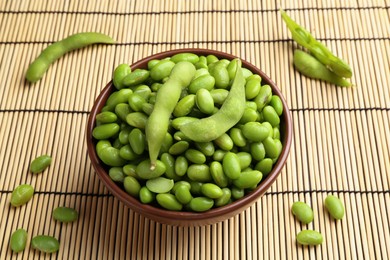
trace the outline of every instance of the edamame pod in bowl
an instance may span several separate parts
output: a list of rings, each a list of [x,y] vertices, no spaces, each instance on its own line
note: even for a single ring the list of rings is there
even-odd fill
[[[132,209],[153,220],[172,225],[189,226],[211,224],[232,217],[251,205],[263,194],[274,181],[280,172],[287,158],[291,141],[291,119],[287,105],[280,91],[264,73],[246,61],[229,54],[215,51],[198,49],[184,49],[165,52],[151,56],[131,65],[131,71],[140,70],[149,71],[140,83],[142,86],[142,106],[137,103],[139,99],[131,98],[121,98],[119,92],[129,90],[135,93],[141,86],[125,86],[118,92],[110,82],[97,99],[88,121],[87,139],[89,156],[98,175],[103,182],[114,195]],[[96,120],[96,115],[101,113],[103,107],[107,107],[106,101],[112,94],[116,100],[131,108],[127,111],[123,110],[116,120]],[[121,126],[118,132],[104,133],[104,125],[114,124]],[[115,156],[109,156],[108,151],[124,151],[131,148],[132,153],[115,153]],[[98,125],[100,130],[95,137],[91,134]],[[207,84],[200,84],[200,79],[207,79]],[[117,114],[109,103],[110,112]],[[247,80],[252,80],[251,84],[246,84]],[[124,173],[119,176],[111,173]],[[262,110],[266,107],[265,117]],[[134,138],[136,132],[140,138]],[[143,107],[151,107],[146,111]],[[253,87],[253,80],[257,85]],[[264,149],[251,149],[257,147]]]

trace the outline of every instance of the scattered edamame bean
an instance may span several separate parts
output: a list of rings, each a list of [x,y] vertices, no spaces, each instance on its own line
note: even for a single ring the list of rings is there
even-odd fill
[[[344,214],[344,207],[340,199],[337,197],[333,195],[328,195],[325,200],[325,207],[328,211],[329,213],[334,219],[339,220],[343,218]]]
[[[32,248],[46,253],[53,253],[58,251],[60,246],[59,241],[55,238],[51,236],[43,235],[38,235],[34,237],[33,237],[31,241],[31,244]]]
[[[293,214],[298,220],[304,224],[307,224],[313,221],[314,216],[313,211],[310,206],[303,202],[299,201],[295,202],[294,202],[291,208],[291,210]]]
[[[296,239],[299,244],[306,245],[318,245],[322,244],[323,240],[323,238],[322,234],[316,231],[312,230],[304,230],[302,231],[301,231],[297,234]]]
[[[55,220],[66,223],[76,221],[78,218],[78,213],[75,209],[67,207],[58,207],[55,209],[54,210],[52,215]]]
[[[26,230],[21,228],[19,229],[18,229],[12,233],[10,241],[10,247],[12,251],[16,253],[20,252],[24,250],[27,242],[27,237],[28,235]]]
[[[50,165],[52,160],[51,156],[47,155],[41,155],[33,160],[30,165],[30,171],[35,174],[44,171]]]
[[[27,184],[23,184],[18,186],[13,190],[13,191],[11,195],[11,200],[10,202],[12,206],[17,207],[18,207],[27,203],[32,197],[34,193],[34,189],[31,185]]]

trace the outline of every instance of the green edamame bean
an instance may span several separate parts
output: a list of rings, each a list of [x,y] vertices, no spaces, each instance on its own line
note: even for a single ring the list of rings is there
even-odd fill
[[[201,182],[195,181],[191,181],[193,182],[190,182],[191,187],[190,190],[191,194],[194,195],[201,195],[201,186],[204,184]]]
[[[154,66],[150,71],[150,76],[153,80],[158,81],[160,81],[165,78],[169,76],[172,70],[175,65],[175,63],[169,60],[162,60]]]
[[[109,123],[113,123],[117,121],[117,115],[115,113],[108,111],[104,111],[106,112],[102,112],[96,115],[96,122],[99,123],[104,124]]]
[[[263,176],[261,172],[256,170],[252,170],[254,171],[245,171],[241,172],[241,173],[237,179],[233,180],[233,184],[238,188],[244,189],[249,188],[250,188],[257,185],[261,180]]]
[[[143,179],[149,179],[156,178],[164,174],[166,170],[165,164],[162,162],[158,160],[156,162],[156,167],[153,169],[150,168],[151,163],[150,159],[147,159],[138,164],[138,165],[136,168],[136,172],[139,177]]]
[[[12,206],[17,207],[18,207],[27,203],[32,197],[34,193],[34,189],[31,185],[27,184],[23,184],[18,186],[12,191],[11,198],[10,202]]]
[[[325,207],[333,218],[337,220],[342,219],[344,215],[344,207],[340,199],[337,197],[333,195],[328,195],[325,200]]]
[[[58,208],[54,209],[52,214],[53,218],[54,219],[60,222],[62,222],[67,223],[76,221],[78,218],[78,212],[74,208],[66,207],[56,207]]]
[[[279,128],[275,127],[273,129],[273,134],[272,138],[275,139],[279,139],[280,141],[280,132]]]
[[[244,147],[246,144],[246,140],[241,130],[242,129],[236,128],[232,128],[230,131],[230,136],[234,144],[235,145],[239,147]]]
[[[99,156],[99,154],[100,152],[107,147],[111,147],[111,143],[107,140],[100,140],[96,145],[96,151]]]
[[[260,92],[261,87],[261,83],[260,80],[254,79],[250,79],[252,80],[246,81],[245,90],[246,99],[249,100],[254,99]]]
[[[166,176],[170,179],[174,180],[178,180],[180,177],[176,174],[175,169],[175,158],[171,155],[168,153],[163,153],[161,156],[161,160],[164,164],[166,168],[165,176]]]
[[[243,197],[244,197],[245,193],[244,189],[236,187],[237,186],[233,186],[233,188],[231,190],[232,197],[237,200]]]
[[[208,65],[215,62],[218,62],[219,60],[215,55],[209,54],[211,55],[206,56],[207,62]]]
[[[212,199],[216,199],[220,198],[223,194],[223,192],[221,188],[215,184],[211,183],[206,183],[202,185],[201,190],[202,194],[207,197]]]
[[[151,87],[150,87],[153,92],[157,92],[163,85],[163,84],[156,82],[152,84]],[[150,96],[149,97],[150,99]]]
[[[265,120],[271,124],[274,127],[280,124],[280,119],[277,113],[273,107],[271,106],[265,106],[262,111],[264,119]]]
[[[222,105],[228,96],[229,95],[229,91],[225,89],[212,89],[210,92],[211,95],[213,99],[215,104],[217,104]]]
[[[195,105],[195,102],[196,96],[192,94],[188,95],[183,98],[178,102],[173,111],[173,115],[176,117],[182,117],[187,115],[191,112]]]
[[[140,85],[135,88],[133,93],[137,94],[146,100],[148,100],[152,92],[151,88],[147,85]]]
[[[158,193],[166,193],[170,191],[173,187],[174,186],[174,182],[172,179],[168,179],[163,177],[158,177],[156,178],[150,179],[146,181],[146,186],[151,192]]]
[[[154,201],[155,197],[155,194],[150,191],[146,186],[143,186],[140,190],[139,194],[139,198],[142,203],[144,204],[148,204]]]
[[[59,241],[55,238],[51,236],[43,235],[39,235],[34,237],[31,239],[31,246],[32,248],[42,252],[49,253],[53,253],[58,251],[59,249]]]
[[[146,102],[146,100],[140,95],[134,92],[129,96],[128,102],[132,110],[137,112],[142,111],[143,104],[147,103]]]
[[[307,204],[303,202],[299,201],[295,202],[294,202],[291,208],[292,213],[298,220],[304,224],[307,224],[313,221],[314,217],[314,214],[312,208]]]
[[[137,178],[139,178],[137,174],[136,173],[136,169],[137,165],[133,164],[127,164],[122,167],[123,173],[123,174],[127,176],[131,176]]]
[[[119,138],[116,138],[113,143],[113,147],[117,149],[119,149],[123,147],[123,145],[120,141]]]
[[[149,157],[152,163],[151,167],[153,168],[159,154],[164,137],[168,130],[169,120],[174,109],[180,97],[183,88],[187,87],[190,83],[194,75],[196,70],[193,64],[184,61],[176,64],[173,68],[168,80],[164,84],[158,92],[155,107],[147,122],[146,135],[148,143]],[[160,65],[157,63],[156,67]]]
[[[27,235],[28,237],[27,231],[21,228],[19,229],[18,229],[12,233],[10,241],[10,247],[12,251],[16,253],[20,252],[24,250],[27,242]]]
[[[218,186],[223,188],[227,186],[229,182],[228,179],[224,173],[222,164],[221,163],[217,161],[213,161],[210,165],[210,173],[214,181]]]
[[[120,103],[116,105],[114,110],[116,114],[119,118],[120,120],[125,121],[126,121],[126,116],[132,112],[134,112],[129,105],[129,104],[124,103]]]
[[[177,200],[181,203],[183,204],[187,204],[193,199],[192,195],[190,191],[190,187],[189,187],[185,185],[179,185],[175,191],[175,195]]]
[[[171,192],[175,193],[178,187],[183,186],[184,186],[190,190],[191,188],[191,184],[189,182],[185,181],[179,181],[175,182],[174,186],[171,191]]]
[[[247,78],[246,77],[246,81],[249,81],[255,79],[260,81],[261,84],[262,78],[259,76],[261,75],[255,74],[252,75]]]
[[[175,143],[169,148],[168,152],[173,155],[178,155],[184,153],[189,147],[189,143],[186,141],[179,141]]]
[[[135,153],[132,148],[129,144],[122,146],[119,150],[119,154],[121,158],[125,159],[123,160],[128,160],[130,161],[135,159],[138,158],[138,154]]]
[[[111,167],[109,170],[109,175],[112,180],[116,182],[123,182],[125,176],[122,167]]]
[[[233,61],[230,61],[226,68],[227,68],[228,73],[230,81],[231,79],[232,81],[235,75],[235,73],[237,69],[237,61],[235,60],[231,60]]]
[[[141,112],[132,112],[126,116],[126,122],[131,126],[142,129],[145,129],[148,119],[147,115]]]
[[[121,144],[124,145],[129,143],[129,134],[131,130],[128,128],[126,128],[124,129],[119,132],[118,139]]]
[[[322,234],[316,231],[312,230],[302,230],[297,234],[296,239],[299,244],[306,245],[318,245],[322,244],[323,240],[323,238]]]
[[[227,67],[231,62],[230,60],[226,59],[220,59],[218,62],[218,64],[226,68],[227,68]],[[233,60],[231,61],[236,63],[237,61],[238,60]]]
[[[255,165],[255,170],[261,171],[265,177],[267,175],[272,171],[273,161],[273,160],[269,158],[265,158],[261,160]]]
[[[245,124],[249,122],[253,122],[257,121],[259,117],[256,110],[254,110],[251,108],[245,108],[243,115],[239,121],[240,124]]]
[[[206,162],[206,156],[201,152],[195,149],[189,149],[185,151],[185,156],[187,159],[189,161],[196,164],[202,164]]]
[[[210,75],[214,77],[215,81],[215,87],[217,88],[226,89],[229,85],[230,80],[229,75],[229,74],[226,68],[222,63],[219,63],[212,67],[209,67],[209,71]]]
[[[165,135],[163,142],[161,146],[160,153],[164,153],[168,152],[173,143],[173,138],[171,134],[167,132]]]
[[[199,89],[196,93],[196,104],[200,111],[206,114],[212,114],[214,110],[214,101],[209,91],[203,88],[201,89]]]
[[[150,60],[148,63],[148,70],[150,70],[161,61],[157,59],[152,59],[154,60]]]
[[[131,73],[131,69],[129,65],[127,64],[119,64],[115,69],[113,73],[113,83],[115,87],[119,90],[124,88],[125,87],[122,82],[125,77],[129,74]]]
[[[256,102],[257,108],[260,113],[266,105],[271,101],[272,95],[272,88],[268,85],[263,85],[260,89],[260,90],[259,94],[255,97],[254,102]]]
[[[121,157],[119,149],[109,146],[107,146],[102,149],[98,150],[97,148],[97,153],[99,158],[107,165],[112,166],[121,166],[125,165],[126,161],[126,160]]]
[[[149,77],[150,73],[148,70],[140,69],[136,69],[125,77],[122,81],[122,84],[127,87],[130,87],[138,85],[144,82]]]
[[[173,137],[175,140],[180,141],[192,141],[187,137],[180,131],[176,131]]]
[[[249,108],[255,110],[253,111],[257,111],[257,106],[255,102],[253,101],[246,101],[246,108]]]
[[[245,79],[246,79],[253,75],[253,74],[250,70],[246,68],[242,68],[243,75]]]
[[[222,161],[224,157],[227,152],[228,151],[221,150],[219,149],[215,151],[213,155],[213,160],[216,161]]]
[[[222,188],[223,195],[217,199],[215,201],[215,205],[216,207],[220,207],[228,204],[231,198],[232,194],[231,195],[231,190],[228,188]]]
[[[51,156],[47,155],[41,155],[33,160],[30,165],[30,171],[35,174],[43,171],[48,167],[50,166],[52,160]]]
[[[278,116],[281,116],[283,112],[283,104],[279,96],[275,95],[272,95],[271,99],[269,104],[273,107],[276,112]]]
[[[339,86],[348,87],[352,86],[352,84],[343,78],[339,76],[325,66],[319,61],[315,58],[309,54],[303,51],[295,50],[293,60],[294,65],[297,70],[304,75],[310,78],[323,80],[325,81]]]
[[[269,122],[265,121],[261,123],[263,126],[267,127],[269,131],[269,135],[267,136],[272,137],[273,135],[273,131],[274,127],[272,127],[272,126]]]
[[[252,161],[252,157],[250,153],[246,152],[239,152],[236,154],[239,160],[240,164],[241,170],[245,169],[249,167]]]
[[[207,74],[205,74],[193,79],[191,83],[188,88],[189,93],[194,94],[196,94],[199,89],[205,89],[210,91],[214,88],[215,84],[215,80],[213,76],[211,76],[207,71]]]
[[[232,180],[238,179],[240,176],[241,170],[240,161],[238,157],[235,153],[229,152],[224,156],[222,163],[223,169],[223,171],[228,178]]]
[[[113,44],[115,41],[110,37],[104,34],[92,32],[84,32],[71,35],[65,38],[46,47],[41,53],[29,66],[26,73],[26,78],[28,82],[34,83],[42,78],[45,72],[48,70],[49,66],[62,56],[68,52],[88,46],[92,44],[100,43],[109,44]]]
[[[152,112],[154,108],[154,105],[149,103],[144,103],[142,106],[142,110],[145,114],[150,115]]]
[[[193,78],[191,82],[191,83],[198,78],[204,75],[209,75],[209,73],[208,69],[204,68],[199,68],[201,69],[197,69]],[[194,94],[197,92],[193,93]]]
[[[108,123],[110,124],[105,124],[98,126],[96,126],[93,130],[92,134],[94,138],[99,140],[104,139],[108,139],[114,136],[119,132],[120,128],[120,126],[116,123]]]
[[[173,194],[165,193],[160,193],[162,194],[157,194],[156,198],[159,205],[166,209],[174,211],[181,211],[183,206],[182,205],[176,198]]]
[[[255,142],[250,144],[250,152],[254,160],[260,161],[264,159],[266,154],[264,146],[262,142]]]
[[[262,125],[261,123],[257,122],[247,122],[242,128],[242,133],[244,136],[244,137],[253,142],[260,142],[264,140],[265,138],[269,136],[269,132],[268,128]]]
[[[207,63],[207,58],[204,56],[200,56],[199,59],[199,61],[195,63],[196,70],[197,69],[203,68],[207,69],[208,68]]]
[[[140,129],[136,128],[135,128],[130,132],[129,137],[129,143],[131,147],[135,154],[141,155],[144,151],[145,150],[146,138],[144,134]]]
[[[205,164],[193,164],[189,166],[187,170],[187,175],[190,180],[200,182],[211,182],[212,180],[209,166]]]
[[[213,142],[196,142],[195,145],[196,148],[206,156],[213,156],[214,152],[215,152],[215,148]]]
[[[203,212],[208,210],[212,208],[214,204],[214,200],[206,197],[195,197],[190,201],[189,206],[190,209],[196,212]]]
[[[233,147],[234,145],[233,141],[229,135],[225,133],[223,134],[214,140],[214,143],[220,148],[226,151],[230,151]]]
[[[280,154],[282,150],[282,145],[279,139],[272,139],[271,137],[267,137],[264,141],[263,139],[263,143],[266,153],[269,157],[270,158],[277,158]]]
[[[184,176],[186,174],[188,167],[188,162],[186,158],[187,157],[182,156],[178,156],[176,159],[175,164],[175,171],[178,176]]]
[[[184,61],[191,62],[193,64],[197,63],[199,60],[199,56],[195,54],[191,53],[181,53],[177,54],[173,55],[170,60],[176,63]]]
[[[134,92],[130,89],[125,88],[118,91],[113,92],[108,98],[106,102],[106,106],[107,106],[109,111],[114,111],[112,110],[116,107],[115,106],[121,103],[128,103],[128,100],[129,96]]]
[[[137,198],[139,197],[139,193],[141,188],[141,186],[137,179],[131,176],[128,176],[124,178],[124,180],[123,185],[126,192],[130,195]]]
[[[199,119],[196,119],[198,118],[187,116],[182,116],[184,117],[179,117],[172,120],[171,123],[172,127],[173,127],[178,130],[184,125],[188,123],[193,122]]]

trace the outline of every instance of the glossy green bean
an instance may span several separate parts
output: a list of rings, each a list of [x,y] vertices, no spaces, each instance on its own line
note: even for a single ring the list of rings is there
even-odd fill
[[[16,187],[11,194],[11,197],[10,204],[15,207],[18,207],[25,204],[32,198],[34,193],[34,189],[31,185],[27,184],[23,184]]]
[[[41,155],[33,160],[30,165],[30,171],[35,174],[43,171],[48,167],[50,166],[52,160],[51,156],[47,155]]]
[[[17,253],[22,251],[25,249],[27,242],[27,237],[28,235],[26,230],[21,228],[19,229],[18,229],[12,233],[10,241],[10,247],[13,252]]]
[[[49,253],[53,253],[58,251],[60,246],[59,241],[55,238],[51,236],[43,235],[37,235],[31,239],[31,246],[32,248],[42,252]]]

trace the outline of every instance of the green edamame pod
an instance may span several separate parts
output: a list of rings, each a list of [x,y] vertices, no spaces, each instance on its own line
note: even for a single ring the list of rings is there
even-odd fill
[[[337,220],[342,219],[344,215],[344,207],[340,199],[337,197],[333,195],[330,195],[326,197],[325,202],[325,207],[333,218]]]
[[[203,212],[208,210],[212,208],[214,204],[214,200],[206,197],[195,197],[190,201],[189,206],[190,209],[196,212]]]
[[[352,77],[352,71],[349,65],[344,61],[338,57],[333,54],[327,47],[316,40],[309,32],[299,25],[293,20],[282,10],[280,10],[282,17],[288,28],[292,34],[292,38],[299,44],[308,49],[316,58],[319,61],[325,66],[328,66],[334,73],[340,77],[344,77],[348,78]]]
[[[307,224],[313,221],[314,217],[314,215],[313,211],[309,205],[303,202],[299,201],[295,202],[294,202],[291,208],[291,210],[293,214],[298,220],[304,224]]]
[[[28,235],[26,230],[21,228],[19,229],[18,229],[12,233],[10,241],[10,247],[12,251],[16,253],[20,252],[24,250],[27,242],[27,237]]]
[[[123,82],[122,82],[125,77],[129,74],[131,73],[131,69],[129,65],[127,64],[119,64],[115,69],[113,73],[113,83],[114,85],[118,90],[124,88]]]
[[[32,198],[34,193],[34,189],[31,185],[27,184],[23,184],[18,186],[12,191],[11,198],[10,202],[12,206],[17,207],[18,207],[25,204]]]
[[[245,81],[242,74],[241,65],[241,61],[237,60],[237,68],[236,75],[233,81],[233,83],[228,96],[218,112],[206,118],[200,119],[182,126],[179,128],[183,133],[192,140],[198,142],[207,142],[215,139],[225,133],[241,119],[245,109]]]
[[[51,156],[47,155],[41,155],[33,160],[30,165],[30,171],[35,174],[44,171],[50,165],[52,160]]]
[[[352,84],[343,78],[337,75],[312,56],[304,51],[296,50],[294,52],[293,62],[297,70],[304,75],[311,78],[315,79],[319,79],[339,86],[348,87],[352,86]]]
[[[162,194],[157,194],[156,198],[159,205],[166,209],[174,211],[178,211],[182,210],[182,204],[176,199],[175,195],[167,193],[160,193]]]
[[[131,176],[128,176],[124,178],[124,182],[123,183],[125,191],[130,195],[137,198],[139,197],[139,193],[141,188],[141,186],[137,179]]]
[[[71,35],[64,39],[60,41],[54,43],[45,48],[41,53],[29,66],[26,73],[26,78],[29,82],[33,83],[41,79],[46,71],[48,70],[49,66],[62,56],[67,53],[71,51],[85,47],[89,45],[98,43],[111,44],[115,42],[112,38],[106,35],[100,33],[90,32],[84,32]]]
[[[122,81],[122,84],[127,87],[130,87],[138,85],[144,82],[149,77],[150,73],[148,70],[140,69],[136,69],[125,77]]]
[[[178,62],[173,68],[168,80],[164,84],[158,92],[154,109],[147,122],[146,129],[146,134],[149,150],[149,155],[151,162],[151,168],[155,168],[155,163],[159,154],[161,146],[168,129],[169,119],[180,97],[181,92],[183,88],[188,86],[194,75],[196,70],[193,64],[188,62]]]
[[[42,252],[49,253],[53,253],[58,251],[59,249],[59,241],[55,238],[51,236],[43,235],[39,235],[34,237],[31,239],[31,247]]]
[[[60,222],[62,222],[67,223],[76,221],[78,218],[78,213],[75,209],[67,207],[56,207],[58,208],[54,209],[52,214],[53,218],[54,219]]]
[[[299,244],[306,245],[318,245],[322,244],[323,240],[323,238],[322,234],[316,231],[312,230],[302,230],[297,234],[296,239]]]

